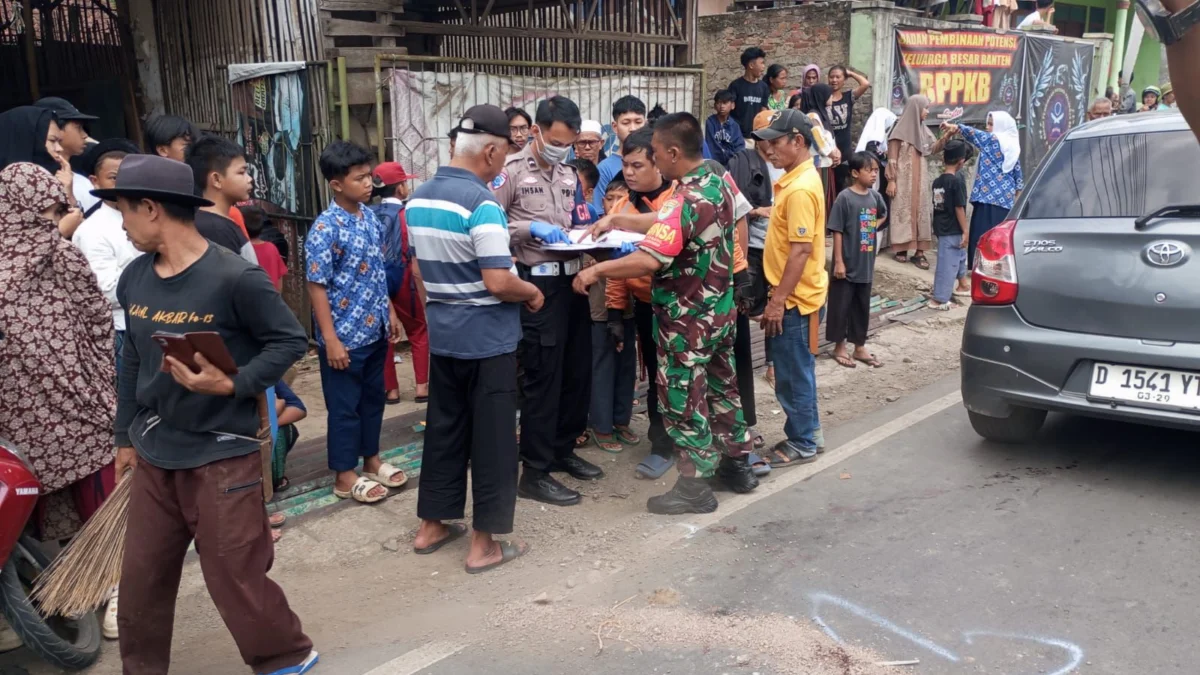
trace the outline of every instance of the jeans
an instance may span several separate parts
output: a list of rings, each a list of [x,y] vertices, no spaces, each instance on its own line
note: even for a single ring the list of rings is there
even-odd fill
[[[595,433],[605,435],[613,433],[614,425],[629,426],[632,414],[632,402],[636,373],[636,336],[634,319],[623,319],[624,343],[622,351],[617,352],[610,338],[606,322],[592,322],[592,373],[589,425]]]
[[[803,457],[813,456],[817,450],[815,435],[820,426],[815,375],[815,357],[809,350],[810,320],[820,321],[820,316],[816,313],[801,315],[798,308],[786,310],[783,320],[783,332],[779,335],[769,338],[776,371],[776,397],[787,416],[784,428],[788,444]]]
[[[360,459],[378,455],[385,401],[384,380],[384,362],[387,352],[387,339],[381,339],[369,345],[349,350],[350,364],[345,370],[335,370],[329,365],[324,347],[318,349],[322,388],[327,410],[327,449],[329,470],[337,472],[354,470]]]
[[[966,266],[967,252],[961,245],[961,236],[938,236],[937,241],[937,262],[932,294],[935,301],[939,303],[945,303],[951,300],[956,280],[964,278],[966,274]]]

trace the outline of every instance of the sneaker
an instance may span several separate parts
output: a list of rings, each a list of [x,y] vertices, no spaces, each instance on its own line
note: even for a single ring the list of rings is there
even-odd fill
[[[680,476],[673,488],[665,494],[653,497],[648,500],[647,505],[649,512],[662,515],[679,515],[689,513],[710,513],[716,510],[718,506],[718,502],[713,493],[711,488],[703,479],[695,478],[687,478]]]
[[[304,661],[297,665],[273,671],[266,675],[302,675],[309,672],[317,663],[319,659],[318,651],[313,650]]]
[[[119,636],[118,621],[118,596],[115,591],[107,605],[102,624],[102,631],[103,637],[109,640],[117,640]]]

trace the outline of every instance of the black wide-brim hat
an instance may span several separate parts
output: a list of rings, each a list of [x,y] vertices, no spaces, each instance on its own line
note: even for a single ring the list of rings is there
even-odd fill
[[[205,207],[214,205],[211,201],[195,195],[193,173],[191,167],[184,163],[155,155],[129,155],[123,160],[118,172],[115,188],[91,190],[92,195],[104,200],[114,200],[120,197],[135,199],[145,198],[155,201],[183,206]]]

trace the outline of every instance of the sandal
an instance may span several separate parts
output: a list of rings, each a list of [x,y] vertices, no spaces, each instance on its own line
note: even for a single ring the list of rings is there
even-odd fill
[[[577,449],[586,446],[591,440],[591,436],[590,432],[585,432],[577,437],[575,442],[575,446]]]
[[[772,390],[775,390],[776,382],[775,374],[773,368],[768,368],[764,374],[764,380]]]
[[[865,358],[855,356],[854,360],[865,364],[872,368],[879,368],[884,365],[877,359],[874,354],[870,354]]]
[[[675,461],[673,458],[668,458],[652,453],[640,462],[635,469],[635,475],[639,478],[654,480],[660,478],[674,465]]]
[[[359,503],[370,504],[380,502],[388,497],[386,489],[383,485],[373,480],[360,476],[349,491],[341,491],[334,487],[333,494],[340,499],[353,499]],[[384,493],[371,496],[377,487],[384,490]]]
[[[767,475],[771,472],[771,465],[762,457],[755,453],[748,453],[747,460],[752,470],[753,476],[760,477]]]
[[[785,440],[780,442],[773,447],[770,455],[763,458],[772,469],[780,468],[784,468],[796,465],[810,463],[816,461],[818,458],[815,452],[811,455],[806,457],[793,447]]]
[[[893,255],[893,259],[900,263],[908,263],[909,260],[907,252],[898,252]]]
[[[287,521],[286,513],[278,512],[269,515],[269,524],[271,528],[279,528],[284,526]]]
[[[395,394],[394,398],[391,394],[393,392],[388,392],[385,399],[385,405],[395,405],[401,403],[401,396],[398,390],[394,390]]]
[[[521,546],[508,541],[498,541],[503,556],[500,561],[477,567],[465,566],[465,571],[469,574],[479,574],[495,568],[518,558],[526,554],[531,547],[527,544]]]
[[[748,429],[754,449],[762,449],[765,445],[765,437],[755,428],[752,427]]]
[[[851,369],[856,368],[855,359],[853,359],[847,355],[839,355],[835,353],[831,355],[837,364],[843,367]]]
[[[952,303],[948,302],[942,303],[935,301],[929,301],[925,306],[929,309],[936,311],[949,311],[952,307]]]
[[[363,476],[368,479],[374,481],[387,488],[397,488],[401,487],[407,483],[408,478],[404,471],[384,461],[380,466],[378,471],[373,473],[364,471]],[[399,480],[395,477],[399,475]]]
[[[447,525],[448,534],[440,540],[432,544],[422,548],[418,548],[414,546],[413,552],[420,555],[426,555],[431,554],[448,544],[464,536],[468,532],[468,528],[465,524],[457,523]]]
[[[590,434],[597,447],[608,453],[617,454],[623,451],[623,445],[612,433],[606,434],[600,434],[591,430]]]
[[[926,257],[921,253],[919,252],[911,258],[910,262],[922,270],[930,270],[930,265]]]
[[[628,426],[624,426],[614,425],[614,436],[616,436],[617,440],[626,445],[636,445],[641,442],[641,438]]]

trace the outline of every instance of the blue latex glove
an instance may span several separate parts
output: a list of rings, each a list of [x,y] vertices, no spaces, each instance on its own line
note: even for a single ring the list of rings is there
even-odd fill
[[[565,232],[557,226],[552,224],[538,221],[533,221],[530,225],[530,232],[533,237],[547,244],[560,243],[569,243],[570,241]]]
[[[622,243],[618,249],[612,254],[612,259],[617,259],[633,253],[637,250],[636,244],[632,242],[627,241]]]

